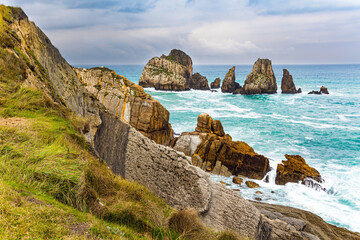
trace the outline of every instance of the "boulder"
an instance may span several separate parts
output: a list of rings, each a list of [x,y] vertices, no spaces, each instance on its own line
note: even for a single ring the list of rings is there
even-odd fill
[[[190,80],[193,73],[192,62],[191,58],[185,53],[180,50],[173,49],[168,56],[163,55],[159,58],[160,57],[155,57],[150,60],[149,61],[144,68],[139,80],[139,85],[145,88],[149,87],[153,87],[157,90],[174,91],[184,91],[190,89]]]
[[[243,179],[239,177],[233,177],[233,178],[232,182],[236,184],[240,184],[239,185],[243,183]]]
[[[256,188],[260,187],[259,184],[256,183],[252,181],[246,181],[245,184],[250,188]]]
[[[244,87],[245,94],[272,94],[277,92],[277,87],[276,80],[272,67],[271,61],[268,59],[261,59],[259,58],[255,63],[253,67],[252,71],[247,77],[245,81]]]
[[[235,82],[235,66],[233,66],[233,67],[229,69],[228,73],[226,73],[225,77],[223,80],[222,86],[221,87],[221,91],[224,93],[231,93],[236,92],[234,91],[240,87],[239,83]]]
[[[155,141],[157,143],[168,146],[173,137],[174,133],[169,122],[169,112],[156,100],[155,100],[138,85],[133,83],[121,75],[116,74],[116,72],[107,68],[101,67],[91,68],[93,69],[74,68],[74,69],[83,86],[100,102],[104,105],[107,110],[123,121],[131,125],[144,135]]]
[[[197,126],[195,130],[196,132],[203,133],[211,133],[212,131],[213,120],[210,116],[209,114],[203,113],[199,115],[197,121]]]
[[[190,87],[191,89],[202,90],[210,90],[208,83],[208,82],[207,78],[203,76],[199,73],[196,73],[192,75],[190,79]]]
[[[329,94],[328,89],[326,87],[322,86],[319,91],[316,91],[314,90],[308,93],[309,94],[315,94],[319,95],[324,94]]]
[[[282,164],[278,164],[276,174],[275,184],[283,185],[289,182],[295,182],[295,183],[300,181],[302,184],[306,184],[307,179],[312,179],[320,183],[323,181],[319,172],[315,169],[306,164],[305,160],[299,155],[287,155],[286,153],[285,158],[288,160],[282,162]]]
[[[216,89],[220,88],[221,79],[220,78],[216,78],[212,83],[211,81],[211,89]]]
[[[290,74],[287,69],[283,69],[283,75],[281,85],[282,93],[285,94],[290,94],[301,93],[301,88],[300,88],[297,90],[293,81],[293,77]]]

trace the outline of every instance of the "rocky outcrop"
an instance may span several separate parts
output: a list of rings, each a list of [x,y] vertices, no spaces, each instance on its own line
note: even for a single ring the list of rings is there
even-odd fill
[[[171,145],[176,150],[181,151],[190,156],[196,155],[196,160],[193,160],[194,165],[198,166],[203,169],[211,172],[215,174],[219,174],[227,176],[232,175],[241,175],[256,179],[262,179],[270,169],[268,159],[262,155],[257,154],[251,147],[244,142],[238,141],[232,141],[232,138],[224,132],[221,122],[218,120],[213,120],[207,113],[203,113],[198,116],[198,123],[195,132],[187,133],[188,132],[182,133],[180,137]]]
[[[139,80],[139,85],[145,88],[149,87],[153,87],[157,90],[174,91],[182,91],[190,89],[190,79],[193,73],[192,61],[190,57],[185,53],[180,50],[173,49],[168,56],[163,55],[159,58],[160,57],[155,57],[150,60],[149,61],[144,68]]]
[[[309,94],[315,94],[319,95],[324,94],[329,94],[328,89],[326,87],[322,86],[319,91],[316,91],[314,90],[308,93]]]
[[[252,202],[253,205],[261,211],[262,215],[260,222],[258,226],[258,230],[255,239],[301,239],[314,240],[318,239],[327,240],[344,240],[342,239],[356,240],[360,240],[360,234],[351,232],[345,229],[327,223],[320,217],[310,212],[290,207],[270,204],[259,202]]]
[[[192,75],[190,79],[190,84],[189,84],[191,89],[200,90],[210,90],[208,83],[208,82],[207,78],[203,76],[199,73],[196,73]]]
[[[245,81],[244,88],[243,86],[245,94],[272,94],[277,92],[277,87],[276,80],[272,67],[271,61],[268,59],[261,59],[259,58],[255,63],[253,67],[252,71],[247,77]]]
[[[160,144],[168,145],[173,137],[174,133],[169,122],[169,112],[156,100],[155,100],[138,85],[133,83],[124,77],[115,73],[115,71],[102,67],[101,68],[83,69],[74,69],[83,86],[101,102],[109,112],[118,117],[123,121],[131,125],[144,135]]]
[[[281,85],[281,89],[283,94],[290,94],[301,93],[301,88],[300,88],[297,90],[293,81],[293,77],[290,74],[287,69],[283,69],[283,75]]]
[[[239,83],[235,82],[235,66],[233,66],[233,67],[229,69],[228,73],[226,73],[225,78],[224,78],[222,83],[221,90],[224,93],[232,93],[236,91],[236,89],[240,88],[240,87]]]
[[[221,79],[220,78],[216,78],[212,83],[211,81],[211,89],[216,89],[220,88]]]
[[[301,156],[297,155],[287,155],[286,153],[285,157],[288,161],[282,161],[282,164],[278,164],[276,174],[275,184],[283,185],[289,182],[300,182],[304,184],[310,179],[312,179],[320,183],[323,181],[319,172],[315,169],[309,166]]]

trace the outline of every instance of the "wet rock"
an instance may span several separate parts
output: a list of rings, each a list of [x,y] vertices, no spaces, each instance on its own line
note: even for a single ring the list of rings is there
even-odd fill
[[[260,191],[256,191],[256,194],[264,194]]]
[[[220,183],[226,185],[226,182],[222,181],[220,181]]]
[[[243,183],[243,179],[238,177],[233,177],[233,178],[232,182],[236,184],[240,184],[239,185]]]
[[[153,87],[157,90],[174,91],[184,91],[190,89],[190,85],[191,77],[193,73],[192,61],[190,57],[185,53],[180,50],[173,49],[168,56],[163,55],[159,58],[160,57],[155,57],[150,60],[149,61],[144,68],[139,80],[139,85],[145,88],[149,87]]]
[[[260,187],[259,184],[255,183],[256,182],[250,181],[249,180],[244,183],[250,188],[256,188]]]
[[[190,79],[190,87],[191,89],[202,90],[210,90],[208,83],[208,82],[207,78],[203,76],[199,73],[196,73],[192,75]]]
[[[221,91],[224,93],[232,93],[236,91],[236,89],[240,88],[240,87],[239,83],[235,82],[235,66],[233,66],[233,67],[229,69],[228,73],[226,73],[225,77],[223,80],[222,86],[221,87]]]
[[[255,63],[253,67],[252,71],[247,77],[245,81],[244,87],[245,94],[265,94],[263,93],[269,94],[276,93],[277,91],[277,87],[276,80],[272,67],[271,61],[268,59],[261,59],[259,58]]]
[[[239,88],[234,91],[233,94],[245,94],[245,91],[244,90],[240,85]]]
[[[217,90],[211,90],[211,92],[217,92]]]
[[[220,88],[221,79],[220,78],[216,78],[212,83],[211,81],[211,89],[216,89]]]
[[[233,191],[240,192],[240,189],[232,189]]]
[[[301,88],[300,88],[297,90],[293,81],[293,77],[290,74],[287,69],[283,69],[283,75],[281,85],[282,93],[285,94],[290,94],[301,93]]]
[[[323,86],[320,88],[320,92],[323,94],[329,94],[328,89],[325,87]]]
[[[319,172],[315,169],[306,164],[305,160],[299,155],[287,155],[286,153],[285,158],[288,160],[282,162],[282,164],[278,164],[276,174],[275,184],[283,185],[289,182],[299,182],[305,184],[305,180],[309,178],[314,180],[320,183],[323,181]]]
[[[258,197],[253,198],[257,201],[261,201],[263,200],[259,197]]]

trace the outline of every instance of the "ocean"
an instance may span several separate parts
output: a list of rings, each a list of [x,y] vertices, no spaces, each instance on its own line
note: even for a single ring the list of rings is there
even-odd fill
[[[223,181],[227,183],[229,188],[239,188],[241,196],[254,200],[257,196],[264,202],[295,207],[313,212],[332,224],[360,232],[360,65],[273,65],[278,87],[278,94],[249,96],[225,94],[220,91],[216,92],[194,90],[183,92],[168,92],[145,89],[170,112],[170,122],[175,132],[194,131],[197,121],[197,116],[204,112],[209,114],[214,119],[221,120],[226,133],[230,134],[234,140],[245,141],[258,153],[269,157],[272,170],[269,174],[271,181],[267,183],[261,180],[255,180],[261,187],[257,189],[251,189],[233,184],[231,178],[213,175],[214,181]],[[284,186],[274,185],[275,170],[278,163],[285,159],[284,154],[300,154],[310,166],[317,169],[325,181],[322,186],[329,190],[328,192],[316,190],[297,183],[289,183]],[[231,65],[194,65],[194,73],[198,72],[207,77],[209,84],[217,77],[223,78]],[[143,65],[109,65],[107,66],[137,84],[143,69]],[[303,93],[294,95],[281,94],[282,68],[288,69],[294,80],[296,87],[302,89]],[[252,65],[236,66],[236,81],[242,85],[246,77],[251,71]],[[330,95],[307,95],[311,90],[319,90],[321,86],[327,87]],[[84,64],[78,67],[92,67]],[[259,190],[264,194],[255,194]]]

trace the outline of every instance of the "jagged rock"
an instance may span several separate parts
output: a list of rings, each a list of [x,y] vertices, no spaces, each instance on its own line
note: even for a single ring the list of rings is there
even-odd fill
[[[245,91],[244,90],[240,85],[239,88],[234,91],[233,94],[243,94],[241,95],[245,94]]]
[[[321,176],[317,170],[309,166],[305,161],[300,155],[287,155],[286,153],[285,157],[288,161],[282,161],[282,164],[278,164],[276,174],[275,184],[283,185],[289,182],[297,182],[301,181],[304,185],[306,179],[309,178],[313,179],[316,181],[321,183],[323,181],[321,177]]]
[[[293,81],[292,75],[290,75],[287,69],[283,69],[283,75],[281,85],[282,93],[289,94],[301,93],[301,89],[300,87],[297,91],[295,85]]]
[[[272,67],[271,61],[268,59],[261,59],[259,58],[255,63],[253,67],[252,71],[247,77],[245,81],[244,87],[245,94],[269,94],[276,93],[277,91],[277,87],[276,80]]]
[[[216,171],[211,173],[228,176],[233,175],[241,175],[261,180],[270,169],[268,159],[262,155],[257,154],[250,146],[243,142],[237,141],[232,141],[232,138],[224,132],[221,122],[217,120],[213,120],[208,114],[203,113],[198,116],[198,123],[195,132],[182,134],[174,145],[170,145],[175,149],[183,152],[186,154],[192,153],[194,148],[196,147],[194,154],[198,155],[204,164],[197,164],[203,169],[209,169],[213,171],[217,165],[221,162],[221,169],[225,169],[222,171]],[[187,139],[191,138],[194,139],[194,136],[198,136],[194,142]],[[181,144],[176,143],[180,141]]]
[[[174,91],[182,91],[190,89],[190,79],[193,73],[192,62],[191,58],[185,53],[180,50],[173,49],[168,56],[163,55],[159,58],[160,57],[155,57],[150,60],[149,61],[144,68],[139,80],[139,85],[145,88],[149,87],[153,87],[157,90]]]
[[[212,83],[211,81],[211,89],[216,89],[220,88],[221,79],[220,78],[216,78]]]
[[[259,194],[264,194],[260,191],[257,191],[254,193]]]
[[[323,86],[320,88],[320,92],[323,94],[329,94],[328,89],[325,87]]]
[[[252,181],[246,181],[245,184],[250,188],[256,188],[260,187],[259,184],[256,183]]]
[[[203,76],[199,73],[196,73],[192,75],[190,79],[190,88],[198,90],[210,90],[208,83],[208,82],[207,78]]]
[[[243,183],[243,179],[238,177],[233,177],[233,178],[232,182],[236,184],[240,184],[239,185]]]
[[[138,85],[133,83],[124,77],[116,74],[115,71],[102,67],[98,68],[86,69],[74,69],[85,88],[97,98],[105,107],[108,110],[123,121],[128,123],[149,138],[160,144],[169,145],[169,144],[173,137],[174,133],[169,122],[169,112],[156,100],[155,100]]]
[[[224,93],[232,93],[236,91],[240,86],[239,83],[235,82],[235,66],[233,66],[233,67],[229,69],[228,73],[226,73],[225,78],[224,78],[222,83],[221,90]]]
[[[325,94],[329,94],[328,89],[326,87],[322,86],[319,91],[316,91],[314,90],[308,93],[309,94],[314,94],[318,95]]]

